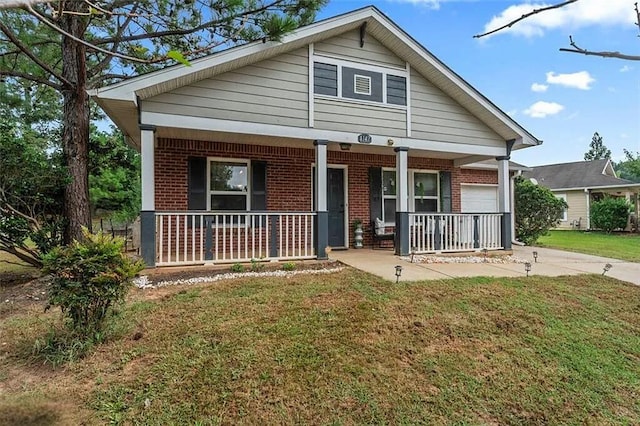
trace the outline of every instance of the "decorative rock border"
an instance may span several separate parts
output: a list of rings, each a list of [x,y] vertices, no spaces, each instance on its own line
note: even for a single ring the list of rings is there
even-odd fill
[[[278,270],[274,271],[256,272],[228,273],[222,273],[217,275],[196,277],[186,279],[166,280],[156,282],[152,282],[147,275],[137,277],[133,280],[133,284],[138,288],[143,290],[163,287],[173,285],[190,285],[204,283],[211,283],[224,280],[249,277],[251,278],[258,277],[284,277],[288,278],[292,276],[301,275],[310,275],[329,274],[342,271],[344,267],[336,267],[334,268],[313,269],[288,271]]]

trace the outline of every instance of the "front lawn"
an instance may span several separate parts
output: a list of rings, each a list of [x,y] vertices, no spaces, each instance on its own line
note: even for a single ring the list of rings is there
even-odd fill
[[[478,278],[393,284],[352,269],[329,275],[280,278],[246,278],[206,285],[135,291],[113,325],[116,336],[83,361],[53,370],[31,354],[35,339],[45,339],[48,326],[59,316],[34,305],[0,320],[0,412],[5,422],[21,424],[265,424],[640,424],[640,287],[625,284],[606,276],[588,275],[554,278]]]
[[[607,257],[634,262],[640,262],[640,234],[622,233],[616,233],[608,234],[600,232],[568,231],[560,230],[549,231],[549,234],[540,238],[537,245],[545,247],[561,249],[576,252]]]

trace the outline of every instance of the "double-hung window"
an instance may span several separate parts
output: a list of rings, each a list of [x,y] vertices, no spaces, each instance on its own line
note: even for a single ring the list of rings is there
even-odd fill
[[[417,170],[409,170],[409,190],[408,197],[410,211],[417,212],[438,212],[440,195],[439,190],[439,177],[438,172]],[[393,169],[382,169],[382,213],[384,222],[387,226],[391,226],[395,225],[396,202],[397,197],[396,178],[396,171]]]
[[[245,211],[250,209],[250,200],[249,175],[250,165],[248,160],[210,159],[208,166],[209,184],[208,193],[209,210]]]
[[[410,195],[412,199],[413,211],[418,212],[438,212],[439,191],[438,174],[434,172],[415,171],[413,174],[413,191]]]

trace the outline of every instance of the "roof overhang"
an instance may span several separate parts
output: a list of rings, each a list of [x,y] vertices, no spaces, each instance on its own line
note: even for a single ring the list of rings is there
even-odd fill
[[[357,28],[366,22],[366,31],[410,65],[437,87],[462,105],[506,141],[515,140],[514,150],[542,143],[453,71],[373,6],[363,8],[305,26],[283,37],[281,41],[254,42],[232,48],[192,61],[190,66],[176,65],[146,74],[109,86],[90,90],[89,94],[123,132],[134,141],[139,141],[138,121],[139,117],[138,105],[139,101],[230,71],[327,39]]]
[[[576,190],[580,191],[603,190],[614,190],[619,189],[640,190],[640,183],[626,183],[628,184],[609,185],[581,187],[559,188],[550,188],[551,192],[566,191],[576,191]]]

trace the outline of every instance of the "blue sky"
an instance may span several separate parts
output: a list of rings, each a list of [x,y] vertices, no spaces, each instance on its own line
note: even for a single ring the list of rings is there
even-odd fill
[[[640,40],[634,18],[633,0],[583,0],[559,10],[540,14],[515,26],[512,30],[479,40],[471,37],[497,23],[503,23],[543,4],[501,0],[482,1],[464,0],[387,0],[381,1],[333,0],[318,14],[321,19],[373,4],[446,64],[543,142],[542,146],[515,152],[511,159],[530,166],[583,160],[594,132],[599,132],[615,161],[623,159],[623,148],[640,153],[640,61],[626,61],[559,52],[559,47],[569,47],[569,34],[580,47],[595,50],[607,50],[640,55]]]

